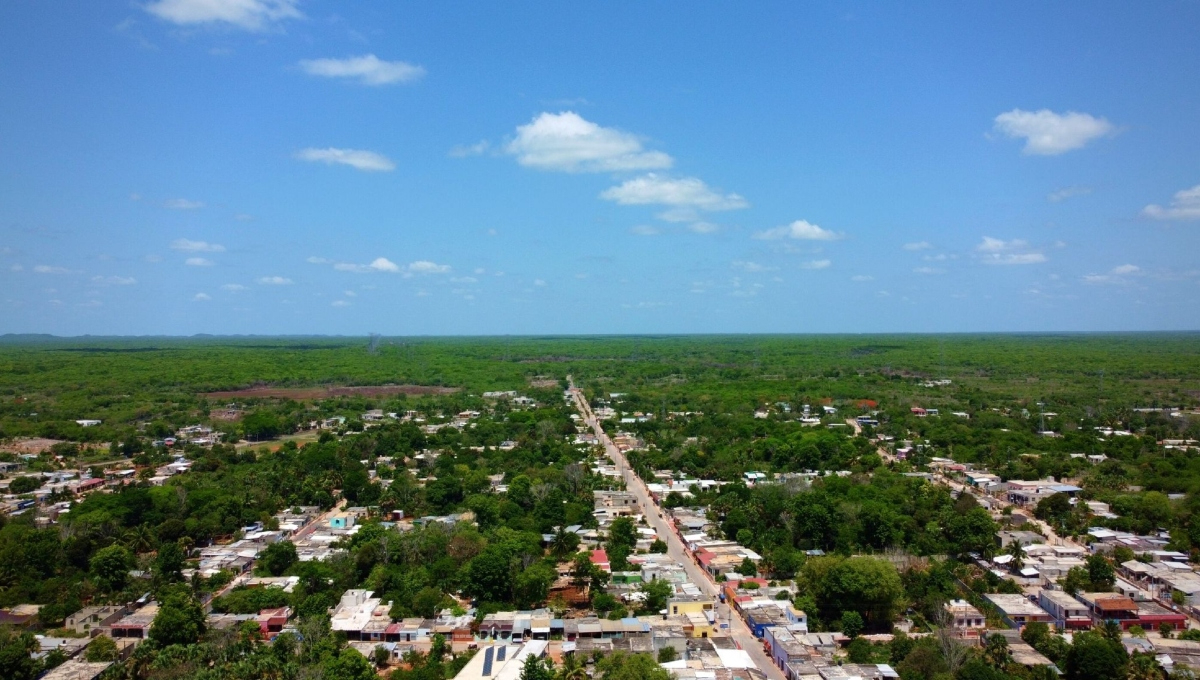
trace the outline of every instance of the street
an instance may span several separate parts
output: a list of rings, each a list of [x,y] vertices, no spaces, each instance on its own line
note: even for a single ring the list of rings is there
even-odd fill
[[[604,431],[580,390],[575,387],[572,379],[568,376],[571,393],[577,409],[587,424],[592,429],[622,475],[628,491],[634,494],[644,517],[649,524],[667,544],[669,556],[684,567],[691,581],[697,585],[709,596],[718,598],[719,588],[692,558],[679,536],[661,514],[659,508],[653,501],[644,483],[630,467],[625,457]],[[743,649],[747,651],[758,668],[773,680],[785,680],[783,673],[765,653],[762,641],[754,636],[740,616],[735,615],[727,605],[718,604],[718,618],[729,622],[730,637]]]

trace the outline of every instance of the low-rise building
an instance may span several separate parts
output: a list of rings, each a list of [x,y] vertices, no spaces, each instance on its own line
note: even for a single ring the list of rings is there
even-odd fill
[[[1011,628],[1019,630],[1031,622],[1043,622],[1049,624],[1053,623],[1053,616],[1021,594],[987,594],[983,596],[1000,612],[1005,623]]]
[[[987,627],[986,619],[980,611],[965,600],[957,599],[949,602],[944,605],[950,627],[956,636],[964,638],[977,638]]]

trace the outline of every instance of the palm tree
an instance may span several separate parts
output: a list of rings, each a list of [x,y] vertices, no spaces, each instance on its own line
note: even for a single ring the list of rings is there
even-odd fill
[[[555,680],[588,680],[588,675],[586,669],[578,660],[574,653],[570,653],[563,656],[563,663],[555,676]]]
[[[1135,653],[1131,655],[1129,663],[1127,667],[1127,680],[1161,680],[1162,673],[1153,654]]]
[[[1005,548],[1005,554],[1012,557],[1011,565],[1013,570],[1020,570],[1024,565],[1024,560],[1027,555],[1022,544],[1018,540],[1014,540]]]
[[[155,549],[156,541],[155,536],[147,524],[142,524],[126,532],[123,538],[123,542],[129,549],[138,554],[149,552]]]

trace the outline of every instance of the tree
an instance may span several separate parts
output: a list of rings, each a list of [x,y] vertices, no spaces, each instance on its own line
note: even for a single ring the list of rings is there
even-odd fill
[[[1010,653],[1007,640],[1004,636],[997,634],[987,635],[986,643],[982,653],[982,658],[988,665],[997,670],[1003,671],[1008,667],[1010,660]]]
[[[202,607],[193,597],[187,586],[178,585],[170,587],[160,598],[159,609],[150,627],[149,637],[161,646],[166,646],[174,644],[186,645],[195,643],[206,630],[206,616]]]
[[[561,526],[556,529],[551,545],[551,551],[556,558],[560,560],[577,551],[580,541],[578,534],[567,531]]]
[[[100,635],[92,640],[86,648],[85,658],[89,662],[108,662],[117,660],[119,651],[113,639],[105,635]]]
[[[439,589],[432,587],[425,587],[414,596],[412,602],[412,609],[415,614],[424,618],[432,618],[436,616],[441,603],[444,598],[444,594]]]
[[[1110,562],[1102,555],[1097,553],[1088,557],[1086,561],[1086,567],[1091,587],[1094,591],[1111,591],[1115,583],[1115,572]]]
[[[168,583],[182,580],[182,570],[185,558],[182,548],[175,541],[161,544],[154,562],[154,571],[160,581]]]
[[[656,614],[667,607],[668,600],[674,592],[673,586],[664,579],[655,579],[641,584],[640,591],[646,596],[642,604],[643,611],[652,614]]]
[[[134,565],[134,558],[130,551],[123,546],[114,544],[96,552],[91,559],[90,568],[94,579],[98,587],[105,592],[116,592],[124,589],[128,581],[130,571]]]
[[[556,576],[555,570],[543,562],[531,566],[517,574],[513,580],[513,595],[515,604],[520,608],[530,608],[544,601]]]
[[[1074,641],[1066,655],[1064,666],[1066,680],[1124,680],[1127,661],[1127,657],[1122,645],[1093,631],[1075,634]]]
[[[1012,569],[1018,571],[1023,568],[1026,555],[1024,548],[1018,540],[1012,540],[1006,548],[1006,554],[1012,557],[1011,563]]]
[[[758,574],[758,569],[756,565],[749,557],[745,557],[737,570],[739,574],[748,577],[756,577]]]
[[[863,626],[863,619],[856,611],[847,610],[842,613],[841,620],[842,633],[853,639],[858,637],[862,630]]]
[[[520,674],[520,680],[554,680],[554,676],[552,664],[548,660],[544,660],[534,655],[529,655],[526,658]]]
[[[281,541],[268,545],[261,555],[258,561],[259,566],[271,576],[280,576],[298,561],[298,555],[294,544],[290,541]]]
[[[847,647],[848,656],[851,663],[862,664],[870,662],[872,657],[872,644],[865,639],[860,637],[855,637]]]
[[[508,602],[512,593],[512,576],[507,552],[495,546],[491,546],[471,560],[466,569],[464,592],[483,602]]]
[[[391,656],[388,650],[381,645],[375,647],[372,653],[372,660],[377,668],[383,668],[387,666]]]
[[[9,492],[13,494],[22,494],[29,493],[39,488],[42,484],[40,478],[29,476],[22,476],[14,479],[10,482],[9,488]]]
[[[663,554],[668,552],[668,547],[666,543],[660,539],[656,538],[651,544],[649,548],[649,553],[654,553]]]
[[[804,572],[823,620],[838,620],[844,610],[859,612],[867,628],[878,625],[882,627],[891,623],[900,604],[903,594],[903,586],[894,566],[889,562],[865,556],[858,556],[850,558],[830,557],[812,559],[806,563]]]
[[[670,645],[666,645],[658,650],[657,655],[657,661],[661,664],[673,662],[678,658],[678,650],[674,647]]]
[[[338,654],[327,659],[323,665],[323,680],[376,680],[376,674],[371,662],[354,649],[348,647],[342,649]]]
[[[596,677],[600,680],[672,680],[672,675],[656,663],[655,659],[647,654],[629,654],[622,651],[607,655],[596,663]]]
[[[1091,586],[1088,572],[1082,567],[1071,567],[1065,577],[1060,580],[1064,592],[1072,596],[1081,591],[1089,590]]]
[[[32,654],[39,649],[39,644],[33,635],[28,632],[17,633],[6,627],[1,627],[0,632],[0,677],[13,680],[34,680],[39,672],[39,664],[32,658]]]
[[[1127,669],[1127,680],[1162,680],[1163,674],[1154,655],[1149,653],[1135,653],[1130,657]]]

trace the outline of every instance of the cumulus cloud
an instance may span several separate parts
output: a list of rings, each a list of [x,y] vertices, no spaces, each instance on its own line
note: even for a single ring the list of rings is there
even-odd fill
[[[189,266],[207,267],[215,264],[214,262],[208,259],[200,257],[193,257],[185,259],[185,264]]]
[[[663,205],[679,208],[708,211],[720,211],[747,208],[748,204],[744,198],[734,193],[724,194],[711,188],[699,178],[670,178],[651,173],[640,177],[628,180],[601,193],[599,197],[624,205]],[[669,213],[659,217],[672,221],[686,221],[692,218],[680,213],[677,220]]]
[[[169,247],[174,250],[188,252],[207,252],[212,253],[225,251],[225,247],[219,244],[202,241],[195,241],[184,238],[174,240]]]
[[[380,257],[368,264],[338,263],[334,264],[334,269],[341,271],[347,271],[357,273],[371,273],[375,272],[398,273],[402,270],[398,265],[386,258]],[[310,258],[310,263],[311,261],[316,258]]]
[[[790,224],[766,230],[755,234],[754,238],[762,240],[775,240],[784,239],[830,241],[840,239],[842,235],[822,228],[805,220],[797,220]]]
[[[820,260],[814,260],[805,262],[800,265],[802,269],[810,269],[814,270],[825,269],[831,266],[831,260],[825,259]]]
[[[400,61],[389,61],[381,60],[373,54],[342,59],[326,58],[299,61],[300,68],[310,75],[332,78],[338,78],[355,80],[361,84],[371,86],[379,86],[414,82],[422,78],[427,73],[423,67]]]
[[[289,285],[294,284],[292,280],[288,278],[280,276],[264,276],[257,280],[258,283],[264,285]]]
[[[202,202],[183,198],[167,199],[163,204],[166,208],[178,210],[198,210],[206,205]]]
[[[234,292],[243,291],[248,289],[248,287],[241,284],[232,283],[228,284],[225,284],[221,286],[222,289],[227,291]]]
[[[1124,264],[1113,268],[1112,272],[1113,274],[1122,275],[1132,274],[1140,272],[1140,267],[1130,264]]]
[[[331,306],[336,307],[346,307],[350,306],[350,302],[344,300],[338,299],[340,300],[334,300],[331,304]]]
[[[287,19],[298,19],[304,16],[297,7],[298,0],[157,0],[144,6],[146,11],[158,18],[179,25],[205,25],[224,24],[250,31],[261,31]]]
[[[707,234],[714,233],[720,230],[720,226],[709,222],[699,221],[691,224],[686,227],[691,231],[700,234]]]
[[[855,282],[864,282],[871,281],[875,278],[869,275],[856,275],[852,277],[851,276],[851,280]]]
[[[1004,265],[1021,265],[1042,263],[1048,260],[1044,254],[1032,248],[1026,241],[1019,239],[1007,241],[990,237],[984,236],[982,241],[976,248],[979,257],[985,264]]]
[[[660,228],[650,225],[638,225],[630,228],[630,233],[641,236],[653,236],[662,233]]]
[[[1092,192],[1092,188],[1085,186],[1069,186],[1057,190],[1047,195],[1047,201],[1054,203],[1062,202],[1075,197],[1088,195]]]
[[[1143,215],[1150,218],[1162,220],[1193,220],[1200,219],[1200,184],[1191,188],[1182,190],[1174,195],[1171,204],[1165,207],[1154,204],[1147,205],[1142,211]]]
[[[91,282],[102,285],[131,285],[136,284],[136,279],[132,277],[114,276],[94,276]]]
[[[395,164],[387,157],[372,151],[364,150],[331,148],[306,148],[299,151],[295,154],[295,159],[311,162],[320,162],[331,165],[336,164],[346,165],[365,172],[388,172],[395,169]]]
[[[194,301],[208,301],[212,299],[208,294],[201,292],[196,294],[193,298]]]
[[[903,249],[907,251],[918,251],[927,250],[933,248],[932,244],[926,241],[921,241],[919,242],[907,243],[902,246]]]
[[[919,267],[912,269],[914,273],[925,275],[933,275],[942,273],[942,270],[930,267]]]
[[[62,274],[69,273],[69,269],[59,266],[43,265],[37,265],[33,267],[33,272],[41,274]]]
[[[518,127],[514,138],[506,145],[505,150],[515,156],[521,165],[541,170],[567,172],[605,172],[662,169],[671,167],[673,160],[667,153],[644,150],[640,137],[626,132],[597,125],[570,111],[558,113],[543,112],[527,124]]]
[[[328,264],[332,261],[322,257],[311,256],[305,259],[307,263],[314,264]]]
[[[1035,112],[1016,109],[997,116],[994,121],[994,130],[1011,138],[1024,138],[1026,142],[1023,153],[1029,155],[1057,155],[1083,147],[1094,139],[1111,134],[1117,129],[1105,118],[1097,118],[1085,113],[1071,112],[1060,114],[1044,109]]]
[[[432,261],[422,260],[411,262],[405,269],[410,274],[442,274],[449,273],[451,269],[450,265],[438,264]]]

